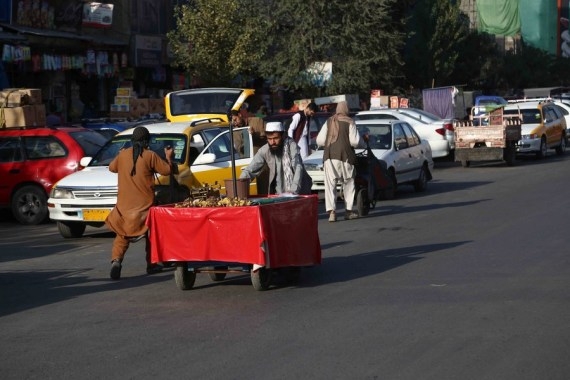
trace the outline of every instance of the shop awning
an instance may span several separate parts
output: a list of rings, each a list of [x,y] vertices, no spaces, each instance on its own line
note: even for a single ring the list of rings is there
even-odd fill
[[[0,27],[6,30],[11,30],[23,34],[46,37],[79,40],[91,43],[116,46],[125,46],[127,43],[108,36],[79,34],[69,32],[34,28],[16,25],[0,23]]]
[[[98,44],[110,46],[126,46],[128,43],[111,37],[105,36],[89,35],[91,36],[83,36],[89,39],[88,40],[88,41],[95,44]]]
[[[3,31],[2,31],[0,27],[0,42],[7,42],[11,43],[18,42],[23,42],[27,41],[27,39],[24,35]]]
[[[12,30],[23,34],[27,34],[31,35],[49,37],[60,38],[84,40],[84,38],[80,35],[68,32],[40,29],[22,26],[9,24],[0,23],[0,27],[6,30]]]

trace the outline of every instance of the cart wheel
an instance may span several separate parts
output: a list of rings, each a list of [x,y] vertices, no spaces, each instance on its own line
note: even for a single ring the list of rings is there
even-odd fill
[[[176,284],[180,290],[188,290],[192,288],[195,282],[196,277],[196,273],[188,270],[187,264],[181,264],[176,267],[174,274]]]
[[[271,281],[272,274],[270,269],[265,268],[261,268],[256,271],[251,270],[251,279],[254,289],[259,291],[266,290],[269,288]]]
[[[360,217],[368,215],[370,206],[370,202],[368,197],[368,193],[367,189],[363,188],[358,191],[358,192],[356,196],[356,204],[358,212]]]
[[[461,163],[462,167],[466,168],[470,166],[470,161],[466,160],[461,160]]]
[[[209,273],[209,276],[212,281],[223,281],[226,277],[226,273]],[[213,268],[215,269],[213,270],[228,270],[228,267],[226,266],[218,266]]]

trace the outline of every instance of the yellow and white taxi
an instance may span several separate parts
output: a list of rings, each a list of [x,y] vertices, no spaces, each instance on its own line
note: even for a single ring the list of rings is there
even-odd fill
[[[131,146],[131,137],[134,129],[130,129],[115,135],[94,157],[84,157],[80,162],[84,169],[67,176],[56,183],[51,190],[48,206],[50,219],[56,221],[60,233],[64,238],[81,237],[87,226],[103,227],[105,219],[117,202],[118,182],[117,174],[110,172],[108,168],[111,161],[116,157],[120,150]],[[220,187],[221,193],[225,193],[225,180],[232,178],[231,142],[228,123],[215,123],[196,121],[192,123],[184,122],[167,122],[145,125],[150,133],[150,149],[164,158],[164,147],[171,146],[174,151],[174,160],[178,165],[179,174],[175,177],[179,183],[191,189],[206,186]],[[234,166],[239,177],[242,168],[250,163],[254,155],[252,139],[247,127],[234,129],[234,147],[236,137],[240,142],[240,149],[234,149]],[[249,194],[257,194],[257,185],[253,180],[249,190]],[[158,176],[157,183],[165,184],[169,183],[169,178]]]
[[[505,115],[520,115],[522,123],[521,126],[522,137],[517,146],[517,153],[533,153],[540,158],[545,157],[549,149],[554,149],[558,155],[564,154],[566,149],[566,122],[563,113],[555,103],[550,101],[530,101],[511,104],[505,106],[503,111]]]
[[[239,110],[246,104],[246,100],[255,93],[255,89],[227,88],[194,88],[170,92],[165,97],[165,102],[166,118],[172,122],[189,122],[202,119],[209,119],[213,121],[223,121],[228,122],[228,113],[232,110]]]

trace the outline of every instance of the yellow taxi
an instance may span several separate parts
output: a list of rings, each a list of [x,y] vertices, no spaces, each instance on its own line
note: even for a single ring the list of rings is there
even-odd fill
[[[255,93],[255,89],[227,88],[194,88],[170,92],[165,97],[165,104],[166,118],[172,122],[188,122],[199,120],[223,121],[228,122],[228,113],[232,110],[238,110],[245,104],[247,99]]]
[[[232,179],[232,165],[231,152],[234,152],[233,166],[238,177],[242,168],[250,163],[254,155],[252,139],[247,127],[234,129],[234,147],[238,137],[240,142],[240,149],[232,149],[228,123],[196,121],[191,123],[185,122],[167,122],[144,125],[150,131],[150,141],[149,148],[164,158],[164,147],[171,146],[174,151],[174,160],[178,165],[179,174],[175,176],[179,183],[190,189],[206,186],[218,187],[225,194],[225,179]],[[106,217],[116,204],[118,189],[118,175],[109,171],[108,166],[121,150],[132,146],[131,137],[134,129],[129,129],[116,135],[98,152],[92,157],[84,157],[80,162],[84,169],[63,178],[54,185],[47,203],[50,219],[56,221],[60,234],[66,238],[82,237],[87,225],[98,227],[103,226]],[[248,191],[253,195],[257,194],[257,184],[253,180]],[[158,176],[156,183],[169,184],[169,178]]]
[[[504,107],[504,115],[520,115],[521,119],[521,133],[522,137],[517,146],[517,153],[533,153],[540,158],[545,157],[549,149],[554,149],[558,155],[564,155],[566,148],[566,122],[563,113],[557,105],[551,101],[528,101],[509,104]]]

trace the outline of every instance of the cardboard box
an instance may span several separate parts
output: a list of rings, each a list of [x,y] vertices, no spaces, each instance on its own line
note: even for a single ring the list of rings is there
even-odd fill
[[[130,103],[130,97],[119,96],[115,96],[114,100],[114,104],[123,105],[129,105]]]
[[[31,106],[34,107],[36,121],[35,121],[37,126],[43,126],[47,125],[46,109],[45,104],[38,104]]]
[[[31,100],[30,100],[28,95],[17,90],[4,90],[0,92],[0,107],[17,107],[25,105],[29,105]]]
[[[130,98],[130,102],[129,107],[130,116],[135,118],[139,118],[148,114],[149,114],[149,99]]]
[[[2,94],[6,93],[10,93],[8,101],[8,106],[15,107],[26,105],[42,104],[42,96],[41,89],[21,88],[8,88],[0,92],[0,105],[5,105],[5,98]]]
[[[28,106],[16,107],[9,107],[3,108],[0,112],[0,126],[10,128],[15,127],[19,127],[36,126],[36,111],[34,107],[27,105]]]
[[[113,118],[126,118],[130,117],[130,113],[128,112],[111,111],[110,113],[110,117]]]
[[[116,95],[118,97],[131,97],[132,93],[132,88],[117,88]]]
[[[128,113],[129,111],[129,105],[119,104],[111,104],[110,107],[110,111],[113,112],[124,112]]]
[[[149,99],[149,113],[157,113],[164,114],[165,112],[165,106],[164,99]]]

